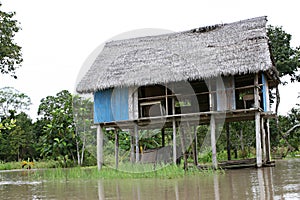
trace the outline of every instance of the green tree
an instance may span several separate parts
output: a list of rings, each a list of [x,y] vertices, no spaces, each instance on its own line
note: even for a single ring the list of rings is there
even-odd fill
[[[30,97],[23,93],[11,87],[5,87],[0,89],[0,118],[3,117],[8,117],[10,112],[11,111],[17,112],[16,113],[16,114],[29,109],[30,104],[31,106],[31,101]]]
[[[19,24],[17,20],[13,19],[15,12],[5,12],[0,10],[0,35],[1,33],[0,42],[0,72],[3,74],[8,74],[15,78],[18,78],[15,74],[15,70],[20,66],[23,60],[22,58],[21,47],[16,44],[14,40],[15,35],[20,29]],[[0,9],[2,5],[0,2]]]
[[[92,128],[93,124],[93,103],[90,98],[85,98],[78,95],[74,95],[76,96],[73,96],[73,111],[74,121],[76,126],[75,130],[76,136],[76,141],[77,161],[78,165],[82,165],[84,161],[86,149],[89,153],[93,153],[96,152],[96,148],[95,150],[96,144],[96,130]]]
[[[279,71],[279,76],[281,77],[287,75],[289,75],[292,82],[296,80],[296,81],[300,81],[300,75],[298,74],[297,73],[300,67],[300,49],[299,47],[293,48],[290,43],[292,38],[291,34],[285,32],[282,27],[273,26],[269,25],[267,29],[267,34],[269,38],[270,42],[271,50],[277,70]]]
[[[72,100],[72,96],[67,90],[63,90],[54,96],[48,96],[42,99],[37,113],[41,116],[40,120],[44,120],[45,127],[43,127],[41,139],[41,155],[48,158],[57,159],[63,160],[65,167],[70,158],[72,158],[73,162],[76,163],[76,139],[75,128],[73,119]]]
[[[35,150],[34,145],[36,141],[32,131],[33,126],[32,125],[32,121],[26,113],[21,113],[17,115],[12,114],[8,117],[3,120],[4,123],[14,121],[14,126],[8,129],[3,130],[0,136],[0,160],[9,161],[15,161],[28,158],[33,158],[35,155]]]
[[[290,42],[291,44],[292,35],[285,32],[282,27],[269,26],[267,30],[267,34],[270,40],[270,45],[273,58],[280,77],[286,76],[286,75],[290,77],[291,82],[297,81],[300,82],[300,76],[299,72],[300,64],[300,47],[292,48]],[[271,126],[271,141],[273,145],[278,145],[282,144],[287,145],[289,150],[297,149],[300,141],[296,138],[298,137],[297,132],[299,130],[293,130],[299,126],[299,108],[293,108],[290,113],[286,116],[281,116],[277,117],[275,121],[271,121],[271,125],[273,122],[275,125]],[[277,114],[280,98],[278,88],[276,88],[276,98],[277,96],[276,107],[275,109]]]

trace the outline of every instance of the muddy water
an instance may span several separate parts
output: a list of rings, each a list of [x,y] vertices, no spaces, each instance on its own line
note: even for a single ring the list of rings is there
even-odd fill
[[[177,199],[266,199],[300,199],[300,159],[276,161],[276,167],[259,169],[247,169],[231,170],[225,171],[225,174],[215,175],[189,177],[168,180],[160,179],[141,179],[131,180],[127,179],[115,180],[93,180],[89,181],[85,180],[65,181],[29,181],[25,172],[0,172],[0,199],[102,199]]]

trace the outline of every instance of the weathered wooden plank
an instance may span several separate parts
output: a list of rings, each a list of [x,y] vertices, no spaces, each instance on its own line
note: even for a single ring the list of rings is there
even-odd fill
[[[97,164],[98,170],[101,170],[102,169],[103,161],[103,139],[104,135],[102,127],[99,125],[97,125]]]
[[[176,120],[174,117],[172,122],[173,128],[173,163],[176,164],[177,156],[177,149],[176,134]]]
[[[262,156],[261,139],[261,127],[260,112],[256,111],[258,112],[255,112],[255,121],[256,143],[256,151],[257,167],[262,167]],[[258,85],[258,74],[255,74],[254,81],[254,85],[256,86],[254,89],[254,96],[255,108],[259,108],[259,93],[257,85]]]
[[[196,167],[198,164],[198,149],[197,151],[198,147],[198,142],[197,131],[197,127],[196,125],[194,126],[193,127],[194,141],[193,146],[194,152],[193,150],[194,158],[194,163]]]
[[[266,150],[267,152],[266,141],[266,133],[265,128],[264,124],[265,126],[265,122],[264,118],[261,118],[261,129],[262,145],[262,154],[263,158],[262,158],[265,163],[267,159],[267,154]]]
[[[211,141],[212,155],[212,163],[214,168],[217,169],[218,167],[217,157],[216,144],[216,138],[215,133],[216,129],[215,116],[213,115],[211,115],[210,126]]]
[[[271,146],[270,141],[270,134],[269,123],[269,119],[267,119],[266,124],[266,149],[267,147],[266,154],[267,154],[266,157],[266,161],[269,162],[271,161],[271,149],[270,144]]]
[[[136,156],[135,161],[138,162],[139,162],[139,156],[140,158],[139,149],[139,133],[138,126],[135,122],[134,127],[135,143],[135,152],[136,150],[135,154]]]

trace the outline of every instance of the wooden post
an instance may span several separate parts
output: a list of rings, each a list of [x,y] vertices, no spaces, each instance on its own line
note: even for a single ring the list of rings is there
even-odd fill
[[[194,136],[193,141],[193,146],[194,162],[195,166],[198,166],[198,157],[197,144],[197,140],[198,142],[197,137],[197,126],[193,126],[193,138]]]
[[[176,136],[176,121],[174,116],[173,118],[173,122],[172,120],[173,126],[173,163],[176,164],[177,156],[177,151]]]
[[[130,155],[130,159],[131,163],[134,163],[135,159],[134,146],[134,137],[132,132],[133,131],[129,129],[130,139],[130,151],[131,149]]]
[[[226,137],[227,141],[227,156],[228,160],[231,160],[231,151],[230,136],[230,127],[228,121],[226,124],[226,133],[227,139]]]
[[[270,162],[271,160],[271,154],[270,150],[271,152],[270,141],[270,136],[269,123],[269,119],[267,119],[266,124],[266,162]]]
[[[213,111],[214,109],[214,95],[213,94],[211,81],[210,78],[208,82],[209,96],[209,107],[210,111]]]
[[[165,84],[165,97],[166,105],[165,103],[166,109],[165,115],[168,115],[168,91],[167,84]]]
[[[181,127],[180,129],[179,127],[179,132],[181,141],[181,145],[182,153],[184,160],[184,170],[187,170],[187,160],[185,141],[186,142],[185,134],[186,136],[185,131],[186,127]]]
[[[103,161],[103,140],[104,134],[102,128],[102,126],[101,125],[97,125],[97,164],[98,170],[101,170],[102,169]]]
[[[136,123],[134,125],[135,142],[135,149],[136,153],[135,151],[136,155],[135,153],[136,157],[136,163],[139,162],[139,156],[140,158],[139,149],[139,138],[138,127]]]
[[[211,138],[212,156],[212,163],[214,168],[217,169],[218,167],[217,157],[216,144],[216,140],[215,136],[216,130],[216,125],[215,118],[214,114],[211,114],[210,123],[210,130]],[[210,111],[213,111],[214,109],[214,96],[212,92],[212,85],[211,80],[210,78],[208,82],[209,96],[209,101]]]
[[[212,155],[212,162],[214,169],[217,169],[218,167],[217,157],[216,144],[216,140],[215,136],[216,128],[215,117],[212,113],[210,121],[210,127],[211,139]]]
[[[118,169],[119,159],[119,132],[117,128],[115,131],[115,161],[116,169]]]
[[[260,113],[261,112],[257,111],[255,113],[255,123],[256,129],[255,127],[256,135],[256,155],[257,167],[262,167],[262,157],[261,140],[261,126]],[[254,79],[254,98],[255,108],[259,108],[260,107],[259,102],[259,98],[258,81],[258,75],[256,72]]]
[[[174,116],[172,120],[173,132],[173,163],[176,164],[177,156],[177,150],[176,135],[176,120]],[[172,115],[175,115],[175,97],[172,97]],[[172,89],[173,89],[172,93],[174,93],[174,85],[172,85]]]
[[[265,125],[264,118],[261,118],[261,129],[262,145],[262,152],[264,164],[265,163],[267,159],[266,155],[267,157],[266,153],[267,155],[266,150],[266,135],[265,128],[264,123]]]

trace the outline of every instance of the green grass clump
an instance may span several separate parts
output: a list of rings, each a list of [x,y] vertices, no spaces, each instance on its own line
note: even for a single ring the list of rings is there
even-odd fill
[[[51,160],[47,160],[49,161],[33,161],[29,162],[34,164],[31,165],[31,169],[39,169],[52,168],[56,168],[61,166],[59,162],[57,161]],[[9,170],[18,169],[22,169],[22,166],[24,162],[30,163],[28,162],[30,161],[12,162],[6,162],[0,161],[0,170]],[[27,167],[23,167],[23,169],[27,169]]]
[[[194,175],[206,175],[211,174],[216,172],[213,170],[200,170],[195,167],[190,168],[186,172],[181,166],[179,167],[175,165],[168,165],[164,166],[157,170],[149,170],[150,165],[135,164],[127,164],[128,166],[123,166],[123,170],[118,170],[104,166],[100,171],[95,167],[81,168],[83,167],[67,168],[61,168],[49,169],[38,171],[32,174],[36,178],[44,180],[54,180],[85,179],[124,179],[153,178],[159,178],[170,179],[177,178],[185,176]],[[132,167],[131,171],[124,171],[124,167],[129,167],[129,165]]]
[[[21,167],[20,162],[0,162],[0,170],[5,170],[20,169]]]

